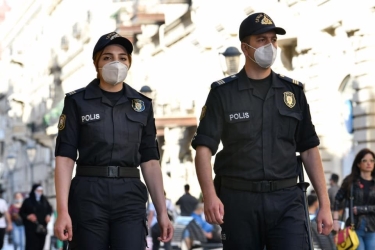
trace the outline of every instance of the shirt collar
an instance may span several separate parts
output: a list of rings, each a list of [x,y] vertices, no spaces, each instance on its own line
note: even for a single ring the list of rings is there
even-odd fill
[[[99,78],[98,80],[97,78],[92,81],[89,84],[86,88],[85,95],[85,99],[90,99],[99,98],[103,97],[103,94],[99,86]],[[123,96],[127,99],[135,99],[140,97],[140,94],[128,85],[124,83],[123,84],[125,91],[125,96]]]
[[[249,79],[246,73],[245,68],[243,68],[238,74],[239,81],[238,85],[238,89],[241,90],[249,89],[253,89],[254,87],[253,85]],[[278,78],[277,74],[273,71],[271,69],[271,73],[272,83],[271,87],[276,88],[283,88],[284,86],[280,80]]]

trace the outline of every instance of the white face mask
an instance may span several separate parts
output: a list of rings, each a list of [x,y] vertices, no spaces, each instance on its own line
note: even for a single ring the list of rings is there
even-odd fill
[[[115,61],[105,64],[102,68],[98,68],[102,70],[102,76],[105,82],[115,85],[124,81],[127,75],[128,71],[128,67],[124,64],[118,61]]]
[[[270,43],[266,45],[262,46],[258,48],[255,48],[245,43],[246,45],[255,50],[254,56],[255,60],[253,60],[249,55],[249,58],[263,68],[267,68],[271,67],[274,62],[276,58],[277,53],[277,49]]]
[[[40,201],[42,194],[38,192],[34,192],[36,200],[39,201]]]

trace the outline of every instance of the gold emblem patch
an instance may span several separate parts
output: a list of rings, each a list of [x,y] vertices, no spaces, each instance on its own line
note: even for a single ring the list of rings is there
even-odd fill
[[[139,99],[133,99],[132,102],[132,108],[137,112],[141,112],[145,110],[145,105],[143,101]]]
[[[261,24],[266,25],[272,25],[273,23],[271,18],[265,14],[263,13],[261,13],[256,17],[255,22],[257,23],[261,22]]]
[[[205,116],[207,108],[208,107],[204,106],[202,108],[201,114],[199,119],[202,120]]]
[[[285,92],[283,93],[284,95],[284,102],[289,108],[293,108],[295,106],[296,102],[295,98],[293,93],[288,91],[289,92]]]
[[[66,119],[66,115],[62,114],[59,119],[58,128],[59,130],[63,130],[65,127]]]
[[[265,15],[264,16],[263,20],[262,18],[261,24],[264,24],[269,25],[273,24],[272,20],[268,17]]]

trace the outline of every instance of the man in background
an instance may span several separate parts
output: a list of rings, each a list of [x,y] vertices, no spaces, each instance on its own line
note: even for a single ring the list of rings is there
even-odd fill
[[[329,199],[331,204],[331,210],[333,210],[334,202],[335,202],[335,198],[336,194],[339,189],[340,188],[338,184],[339,178],[339,176],[337,174],[333,173],[332,174],[329,180],[330,188],[328,190]]]
[[[176,203],[177,206],[179,204],[181,213],[179,214],[182,216],[190,216],[197,206],[199,202],[198,203],[198,199],[191,195],[190,192],[190,186],[191,185],[187,184],[184,186],[185,194],[180,197]]]

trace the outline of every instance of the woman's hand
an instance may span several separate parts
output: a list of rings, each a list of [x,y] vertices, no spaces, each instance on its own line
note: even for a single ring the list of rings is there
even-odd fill
[[[51,218],[50,214],[49,216],[48,214],[45,218],[46,223],[48,224]]]
[[[37,221],[37,218],[35,214],[29,214],[27,217],[28,220],[34,223]]]
[[[60,213],[59,215],[58,213],[57,219],[54,226],[54,233],[56,237],[60,240],[64,241],[68,240],[71,241],[73,236],[72,225],[71,219],[68,213]]]
[[[159,238],[158,236],[158,240],[162,242],[168,242],[172,240],[173,234],[174,229],[172,224],[168,217],[167,213],[166,213],[161,216],[158,216],[158,223],[160,228],[161,234]]]
[[[356,215],[357,215],[357,207],[355,205],[353,208],[353,214]]]
[[[338,220],[333,220],[333,230],[337,232],[340,230],[340,221]]]

